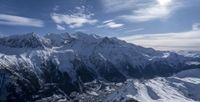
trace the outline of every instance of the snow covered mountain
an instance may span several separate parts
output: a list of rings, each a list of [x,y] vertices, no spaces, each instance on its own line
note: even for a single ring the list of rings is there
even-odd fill
[[[14,102],[18,101],[22,102],[31,101],[44,101],[43,99],[55,100],[59,98],[66,101],[74,98],[79,95],[71,96],[74,92],[85,93],[91,88],[84,84],[95,81],[99,83],[113,83],[124,82],[128,79],[150,79],[157,76],[164,77],[168,77],[178,72],[190,69],[198,68],[200,67],[199,58],[187,57],[171,52],[161,51],[157,51],[151,48],[146,48],[136,45],[127,43],[116,38],[101,37],[96,35],[90,35],[79,32],[72,34],[67,33],[59,34],[48,34],[44,36],[40,36],[34,33],[4,37],[0,37],[0,100],[3,101]]]

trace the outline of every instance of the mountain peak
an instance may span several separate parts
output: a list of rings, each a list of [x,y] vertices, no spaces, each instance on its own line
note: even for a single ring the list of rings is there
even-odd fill
[[[94,34],[88,34],[81,32],[77,32],[70,35],[73,36],[79,39],[89,39],[87,40],[92,39],[96,39],[103,38],[99,36]]]
[[[46,46],[49,46],[48,42],[49,44],[48,40],[42,37],[37,34],[32,32],[33,33],[29,33],[21,35],[13,35],[1,38],[0,37],[1,41],[0,39],[0,45],[9,47],[18,48],[42,48]]]

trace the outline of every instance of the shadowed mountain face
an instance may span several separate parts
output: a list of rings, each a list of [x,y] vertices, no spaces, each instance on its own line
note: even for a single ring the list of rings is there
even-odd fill
[[[86,92],[87,90],[85,83],[95,81],[93,80],[104,82],[123,82],[127,80],[127,78],[144,78],[148,79],[157,76],[169,76],[180,71],[200,67],[199,64],[193,63],[200,61],[200,58],[185,57],[172,52],[159,51],[149,48],[145,48],[119,40],[115,38],[102,37],[94,35],[88,35],[80,32],[73,34],[64,33],[62,34],[48,34],[43,37],[33,33],[22,35],[18,35],[0,38],[0,100],[4,101],[13,102],[18,101],[22,102],[39,100],[46,97],[57,95],[61,98],[64,98],[69,101],[72,97],[68,96],[73,92]]]

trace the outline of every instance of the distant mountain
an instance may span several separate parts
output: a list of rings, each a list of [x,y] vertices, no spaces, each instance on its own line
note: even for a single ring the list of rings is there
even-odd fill
[[[38,101],[43,99],[56,100],[56,98],[62,99],[66,101],[74,99],[73,92],[81,93],[85,93],[91,88],[84,84],[95,81],[98,83],[113,83],[124,82],[128,79],[150,79],[159,76],[164,77],[168,77],[174,74],[188,69],[199,68],[200,66],[200,60],[195,58],[182,56],[173,52],[162,51],[158,51],[151,48],[146,48],[123,41],[116,38],[101,37],[96,35],[90,35],[79,32],[72,34],[67,33],[57,34],[50,33],[44,36],[40,36],[34,33],[28,33],[30,34],[8,36],[0,38],[0,100],[11,102],[21,101],[19,102],[34,101]]]

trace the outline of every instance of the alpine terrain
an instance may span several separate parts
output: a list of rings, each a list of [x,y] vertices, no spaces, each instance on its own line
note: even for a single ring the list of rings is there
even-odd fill
[[[200,102],[200,57],[196,54],[181,52],[160,51],[150,48],[146,48],[123,41],[116,38],[102,37],[95,35],[90,35],[80,32],[72,34],[67,33],[57,34],[50,33],[43,36],[33,33],[0,37],[0,102],[80,102],[158,102]]]

